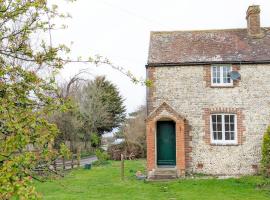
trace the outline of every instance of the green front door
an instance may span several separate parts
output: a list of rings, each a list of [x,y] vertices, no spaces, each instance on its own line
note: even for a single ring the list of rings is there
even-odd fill
[[[172,121],[158,121],[157,124],[157,165],[176,165],[176,147],[175,128],[175,123]]]

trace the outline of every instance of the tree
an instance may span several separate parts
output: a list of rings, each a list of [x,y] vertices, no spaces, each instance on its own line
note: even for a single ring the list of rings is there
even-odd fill
[[[140,145],[145,151],[146,149],[146,127],[145,123],[146,115],[146,108],[145,106],[141,106],[134,112],[129,114],[129,117],[123,125],[121,129],[123,133],[124,137],[126,141],[136,143]]]
[[[262,172],[265,177],[270,177],[270,127],[268,127],[266,132],[265,133],[263,137],[262,150],[262,158],[261,162]]]
[[[56,149],[60,149],[60,144],[65,142],[68,141],[70,142],[70,148],[71,152],[75,152],[76,150],[76,142],[80,141],[83,136],[81,133],[82,122],[80,118],[80,113],[76,106],[72,105],[74,106],[66,112],[62,112],[56,111],[53,116],[52,115],[51,121],[56,124],[58,129],[59,129],[59,133],[55,138],[54,142],[54,146]]]
[[[79,104],[78,100],[80,95],[79,91],[82,85],[81,81],[85,80],[79,76],[86,73],[84,69],[71,78],[70,80],[61,84],[58,84],[58,90],[59,90],[58,94],[59,98],[65,99],[65,101],[69,101],[71,106],[68,111],[64,112],[59,111],[55,111],[50,119],[50,121],[56,124],[58,129],[59,129],[59,133],[55,139],[54,143],[54,147],[58,149],[60,148],[60,144],[64,143],[69,140],[70,144],[70,150],[75,153],[76,146],[76,142],[80,141],[83,137],[82,130],[82,124],[83,126],[82,117],[79,108]]]
[[[13,197],[23,199],[37,199],[38,195],[32,185],[32,179],[39,179],[40,173],[47,173],[51,171],[50,166],[52,160],[56,158],[56,153],[51,147],[58,132],[56,126],[48,121],[48,116],[56,110],[64,111],[70,108],[68,101],[59,97],[56,83],[55,82],[55,74],[67,63],[85,62],[96,64],[106,64],[126,75],[135,83],[140,82],[129,72],[120,67],[113,65],[108,59],[98,56],[84,60],[79,59],[75,60],[71,60],[68,55],[70,49],[63,44],[55,46],[52,43],[51,31],[58,28],[53,22],[57,18],[64,18],[69,16],[58,12],[57,5],[48,6],[47,0],[0,0],[0,186],[0,199],[9,199]],[[40,40],[38,36],[46,34],[45,40]],[[150,82],[143,81],[146,85]]]
[[[141,157],[145,157],[146,153],[146,127],[145,123],[146,113],[146,108],[145,106],[141,106],[134,112],[129,114],[129,116],[126,120],[122,125],[115,136],[115,138],[124,138],[124,142],[120,144],[112,145],[108,148],[108,151],[112,159],[120,159],[120,154],[122,153],[128,157],[130,158],[137,157],[137,158]]]
[[[101,77],[97,77],[92,81],[88,82],[84,87],[81,94],[80,108],[84,119],[84,128],[86,136],[84,140],[88,140],[91,138],[86,134],[95,132],[101,135],[106,132],[112,131],[114,127],[115,128],[119,127],[125,119],[125,107],[123,104],[123,99],[119,93],[118,89],[112,83],[105,79],[102,75]]]
[[[74,151],[74,144],[79,141],[83,140],[85,143],[85,150],[88,150],[88,143],[94,148],[100,147],[101,140],[100,136],[106,131],[118,126],[124,120],[125,114],[125,110],[122,98],[117,90],[117,88],[103,77],[98,77],[91,81],[80,78],[84,71],[82,71],[74,76],[66,83],[59,86],[60,90],[60,97],[67,99],[67,98],[71,101],[73,106],[69,111],[64,113],[56,112],[53,117],[52,120],[57,126],[60,132],[56,138],[55,145],[58,149],[60,144],[68,141],[70,142],[71,150]],[[84,87],[82,81],[86,81]]]
[[[47,117],[53,110],[60,109],[65,109],[62,100],[54,95],[56,91],[53,74],[64,64],[63,60],[59,56],[60,52],[67,50],[65,46],[52,47],[51,45],[47,45],[45,41],[40,41],[38,48],[32,41],[36,33],[41,31],[46,32],[52,28],[48,18],[60,17],[57,11],[56,7],[51,8],[47,6],[47,1],[43,0],[5,0],[0,2],[0,95],[0,183],[0,199],[8,199],[12,197],[18,197],[21,199],[30,199],[39,198],[31,184],[32,178],[39,179],[37,175],[50,171],[50,162],[55,156],[55,152],[50,147],[58,131],[55,125],[48,122]],[[41,77],[41,72],[48,75]]]

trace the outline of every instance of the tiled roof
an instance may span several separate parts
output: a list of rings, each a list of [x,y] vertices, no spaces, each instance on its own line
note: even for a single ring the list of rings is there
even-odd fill
[[[259,38],[253,38],[249,36],[246,29],[205,30],[201,31],[183,31],[161,32],[151,32],[150,45],[149,50],[148,65],[161,64],[165,63],[170,64],[176,63],[179,64],[197,63],[226,62],[255,62],[270,61],[270,27],[268,28],[262,28],[263,36]]]

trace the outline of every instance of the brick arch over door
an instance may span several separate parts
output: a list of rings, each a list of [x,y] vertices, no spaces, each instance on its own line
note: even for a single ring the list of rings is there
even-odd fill
[[[186,120],[180,115],[169,105],[164,101],[159,107],[149,114],[146,120],[147,142],[147,171],[151,171],[157,168],[156,161],[156,127],[157,121],[170,120],[175,121],[176,139],[176,167],[178,171],[178,175],[184,175],[186,168],[191,160],[189,156],[190,151],[189,142],[192,139],[188,135],[188,124]]]

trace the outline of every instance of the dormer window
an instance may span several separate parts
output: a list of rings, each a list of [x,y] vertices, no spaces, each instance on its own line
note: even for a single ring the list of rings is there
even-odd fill
[[[212,65],[211,68],[211,86],[233,86],[233,82],[231,78],[230,77],[230,73],[232,70],[232,69],[231,65]]]

